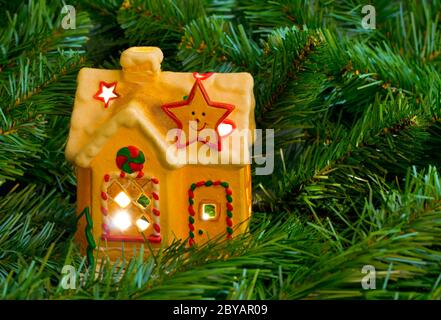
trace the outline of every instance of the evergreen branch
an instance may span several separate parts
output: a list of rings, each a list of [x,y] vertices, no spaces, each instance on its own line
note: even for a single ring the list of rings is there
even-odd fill
[[[293,162],[294,166],[289,167],[282,177],[277,177],[273,184],[277,190],[275,194],[265,189],[266,199],[275,206],[276,202],[286,208],[305,205],[308,210],[314,207],[313,202],[321,201],[323,206],[327,206],[325,199],[342,200],[342,209],[346,206],[345,198],[355,202],[357,193],[362,197],[366,188],[370,188],[369,182],[376,176],[385,178],[387,173],[393,179],[406,171],[409,166],[420,161],[420,157],[424,154],[423,147],[430,136],[423,130],[431,124],[430,111],[416,113],[412,105],[400,99],[387,102],[379,102],[366,110],[362,118],[357,121],[349,131],[341,125],[333,127],[325,123],[313,130],[309,130],[312,144],[306,145],[298,154]],[[413,147],[415,140],[421,141]]]
[[[195,20],[189,23],[185,28],[184,35],[179,46],[180,51],[177,56],[182,62],[184,69],[193,71],[197,70],[223,72],[227,72],[248,70],[252,72],[258,68],[258,58],[261,54],[258,46],[254,41],[250,39],[241,25],[234,27],[231,22],[215,16],[211,16]]]
[[[130,45],[154,45],[160,47],[164,53],[166,66],[168,62],[170,68],[176,67],[175,57],[177,47],[181,39],[185,26],[193,20],[204,16],[205,12],[202,0],[193,0],[189,1],[179,0],[169,0],[161,1],[149,0],[145,1],[141,0],[136,0],[132,1],[125,1],[118,13],[118,21],[121,27],[124,31]]]
[[[13,189],[7,194],[1,197],[0,206],[0,279],[4,280],[10,272],[19,272],[24,263],[43,258],[51,244],[61,239],[66,229],[72,221],[73,213],[72,207],[64,202],[63,195],[56,193],[54,189],[48,192],[43,189],[39,189],[34,185],[29,185],[21,190]]]
[[[29,0],[27,4],[21,5],[16,13],[12,15],[8,13],[8,25],[0,31],[0,65],[1,69],[14,68],[16,65],[13,59],[19,56],[33,60],[43,53],[49,60],[56,53],[61,50],[68,51],[77,51],[82,52],[82,46],[87,39],[86,36],[91,27],[87,14],[81,12],[76,15],[76,29],[63,29],[61,25],[61,21],[63,17],[61,14],[61,3],[59,2],[55,5],[48,6],[44,0]]]

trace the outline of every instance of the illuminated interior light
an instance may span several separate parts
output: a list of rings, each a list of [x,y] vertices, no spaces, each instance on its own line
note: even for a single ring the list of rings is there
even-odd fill
[[[124,208],[128,206],[130,204],[131,200],[125,192],[121,191],[114,199],[117,204],[122,208]]]
[[[150,224],[146,218],[144,217],[139,218],[136,222],[136,224],[140,231],[144,231],[148,228]]]
[[[122,231],[124,231],[132,225],[131,218],[130,220],[130,215],[127,211],[123,210],[120,211],[119,211],[113,216],[112,221],[112,222],[114,226]]]
[[[203,204],[202,209],[202,219],[205,220],[212,220],[216,218],[216,205],[214,204]]]
[[[220,136],[223,137],[227,136],[231,134],[235,128],[235,126],[234,122],[225,120],[217,126],[218,130]]]

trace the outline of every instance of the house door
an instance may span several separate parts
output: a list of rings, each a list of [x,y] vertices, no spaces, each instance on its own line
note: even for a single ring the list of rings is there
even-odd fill
[[[188,191],[189,201],[188,214],[189,212],[189,244],[201,243],[205,242],[214,237],[223,236],[230,238],[233,232],[233,206],[232,191],[227,182],[206,180],[208,181],[200,181],[193,183]]]

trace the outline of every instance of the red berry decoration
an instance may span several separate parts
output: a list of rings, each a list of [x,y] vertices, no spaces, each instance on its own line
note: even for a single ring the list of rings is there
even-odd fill
[[[120,149],[117,153],[116,158],[116,164],[119,169],[124,172],[129,173],[138,172],[142,171],[144,162],[145,162],[145,158],[143,152],[134,146],[129,146]]]

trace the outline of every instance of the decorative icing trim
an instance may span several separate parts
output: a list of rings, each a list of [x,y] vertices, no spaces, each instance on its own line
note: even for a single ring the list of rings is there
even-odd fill
[[[204,73],[193,72],[193,77],[197,80],[203,80],[207,79],[214,74],[214,72],[210,72]]]
[[[132,237],[134,236],[116,235],[111,236],[109,227],[110,223],[110,218],[108,214],[108,195],[107,191],[111,183],[115,180],[120,177],[122,178],[135,179],[145,178],[144,173],[140,172],[129,173],[120,172],[112,172],[104,175],[101,192],[101,211],[103,218],[103,223],[102,225],[103,233],[101,237],[102,240],[111,241],[140,242],[145,242],[145,238],[141,236]],[[152,206],[153,232],[147,239],[152,243],[161,243],[160,224],[159,195],[159,180],[154,177],[147,177],[152,185],[152,192],[153,202]]]
[[[91,266],[94,262],[94,258],[93,254],[95,247],[96,249],[96,244],[93,235],[93,220],[90,214],[89,208],[87,207],[82,211],[85,215],[86,220],[85,235],[87,243],[88,244],[86,250],[88,261]]]
[[[215,181],[209,180],[206,181],[202,180],[192,184],[188,190],[188,198],[189,204],[188,208],[189,218],[189,245],[191,246],[195,244],[194,237],[194,217],[196,213],[194,209],[194,191],[198,188],[204,186],[208,187],[213,186],[222,186],[225,190],[227,203],[226,204],[227,208],[226,219],[226,225],[227,239],[230,239],[232,237],[233,229],[233,223],[232,219],[233,215],[233,208],[232,204],[231,204],[233,200],[232,195],[232,189],[229,188],[229,183],[218,180]]]
[[[111,101],[119,97],[119,95],[116,91],[117,81],[110,83],[108,83],[104,81],[100,81],[99,86],[99,90],[94,94],[93,98],[100,101],[104,103],[104,108],[107,109]],[[108,95],[108,96],[103,97],[102,94],[104,94],[103,88],[107,88],[105,90]]]
[[[176,124],[178,128],[178,140],[176,144],[177,148],[181,149],[187,147],[191,143],[196,141],[188,141],[184,144],[180,142],[182,137],[183,122],[169,109],[184,107],[191,104],[192,101],[195,96],[198,87],[205,101],[208,106],[220,109],[224,109],[225,113],[220,117],[215,125],[215,131],[217,135],[217,145],[204,140],[197,139],[197,141],[205,143],[212,147],[214,146],[217,151],[222,151],[222,139],[219,133],[218,127],[231,113],[235,108],[235,106],[229,103],[217,102],[211,100],[202,82],[202,81],[209,77],[212,73],[203,74],[193,73],[193,75],[196,79],[189,94],[187,98],[183,100],[164,104],[161,107],[165,114],[167,114]]]

